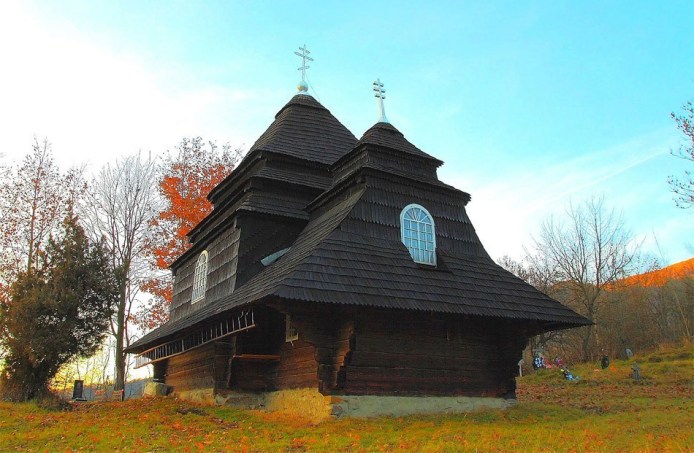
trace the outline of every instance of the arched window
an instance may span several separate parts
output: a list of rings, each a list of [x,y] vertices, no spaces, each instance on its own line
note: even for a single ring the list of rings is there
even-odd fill
[[[196,264],[193,282],[192,303],[194,303],[204,299],[206,290],[207,269],[208,251],[203,251],[199,257]]]
[[[416,204],[410,204],[404,208],[401,214],[401,239],[408,249],[414,261],[420,263],[432,265],[436,265],[436,246],[435,227],[433,218],[425,208]]]

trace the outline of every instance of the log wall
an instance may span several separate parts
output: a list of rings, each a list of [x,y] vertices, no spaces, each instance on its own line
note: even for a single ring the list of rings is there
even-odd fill
[[[318,367],[318,389],[325,394],[432,396],[477,396],[514,397],[517,363],[528,339],[519,326],[511,322],[471,317],[435,315],[419,312],[401,312],[364,309],[350,313],[324,308],[324,312],[317,310],[313,313],[293,313],[292,318],[296,323],[303,341],[313,346],[315,361]],[[285,384],[277,381],[279,389]]]
[[[318,368],[315,355],[317,350],[312,344],[305,342],[301,333],[298,340],[293,342],[284,342],[280,349],[279,354],[281,358],[274,370],[273,383],[273,387],[277,389],[310,388],[318,388]]]
[[[343,390],[345,394],[366,395],[412,395],[511,396],[515,389],[514,375],[524,342],[507,331],[500,332],[490,321],[436,318],[420,313],[401,315],[377,316],[359,315],[355,322],[355,340],[347,362],[341,370],[344,374]]]
[[[350,342],[353,332],[353,323],[351,319],[335,315],[334,313],[326,312],[319,309],[312,312],[295,312],[291,314],[293,323],[297,326],[301,339],[314,346],[314,362],[317,366],[318,389],[324,393],[329,393],[338,387],[341,378],[340,370],[349,351]]]
[[[521,325],[510,321],[458,316],[445,316],[419,312],[399,312],[368,309],[349,311],[324,306],[319,309],[310,312],[283,307],[283,311],[291,311],[292,320],[299,332],[299,339],[293,342],[284,342],[284,314],[273,310],[259,311],[262,320],[257,328],[223,342],[213,343],[169,359],[166,368],[165,381],[177,391],[207,388],[252,391],[269,391],[285,389],[316,388],[324,394],[420,396],[469,396],[514,397],[517,363],[528,339]]]
[[[167,362],[165,376],[165,383],[172,386],[175,392],[207,388],[213,388],[218,389],[227,387],[230,369],[229,365],[234,352],[234,338],[211,343],[189,351],[183,354],[169,358]]]

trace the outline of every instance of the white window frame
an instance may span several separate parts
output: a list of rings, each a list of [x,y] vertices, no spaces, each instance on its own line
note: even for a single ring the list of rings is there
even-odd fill
[[[401,237],[402,243],[407,247],[414,262],[429,265],[436,266],[436,231],[434,218],[423,206],[416,204],[409,204],[402,210],[400,215]],[[407,213],[414,209],[418,209],[422,211],[430,221],[430,223],[416,219],[406,219]],[[419,247],[421,243],[424,247]]]
[[[193,281],[193,287],[191,299],[191,303],[199,302],[205,298],[207,280],[208,258],[208,252],[206,251],[201,252],[196,263]]]

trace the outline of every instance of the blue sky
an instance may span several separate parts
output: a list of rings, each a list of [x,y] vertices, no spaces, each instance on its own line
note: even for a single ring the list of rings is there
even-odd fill
[[[160,153],[190,134],[249,148],[295,91],[300,61],[292,52],[305,43],[315,59],[308,72],[311,93],[358,137],[379,118],[370,83],[378,77],[387,85],[386,116],[416,145],[446,162],[439,172],[441,179],[473,195],[468,211],[490,255],[520,255],[543,219],[593,195],[604,195],[607,204],[623,212],[626,223],[646,247],[666,264],[694,256],[694,211],[676,209],[666,183],[667,175],[682,173],[685,163],[668,155],[681,139],[669,115],[694,95],[694,1],[559,2],[329,2],[231,1],[209,2],[109,2],[64,0],[60,2],[4,2],[0,4],[0,134],[5,162],[17,160],[30,149],[33,134],[49,137],[60,166],[89,161],[92,171],[118,156],[142,150]]]

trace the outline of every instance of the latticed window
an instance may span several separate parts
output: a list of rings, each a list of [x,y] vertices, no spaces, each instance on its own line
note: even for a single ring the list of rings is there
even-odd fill
[[[207,251],[203,251],[199,257],[196,264],[193,282],[192,303],[194,303],[204,299],[206,290],[207,269],[208,253]]]
[[[412,204],[405,207],[401,214],[401,235],[402,241],[406,246],[415,262],[432,265],[436,265],[436,249],[435,228],[433,218],[426,209],[419,205]]]

